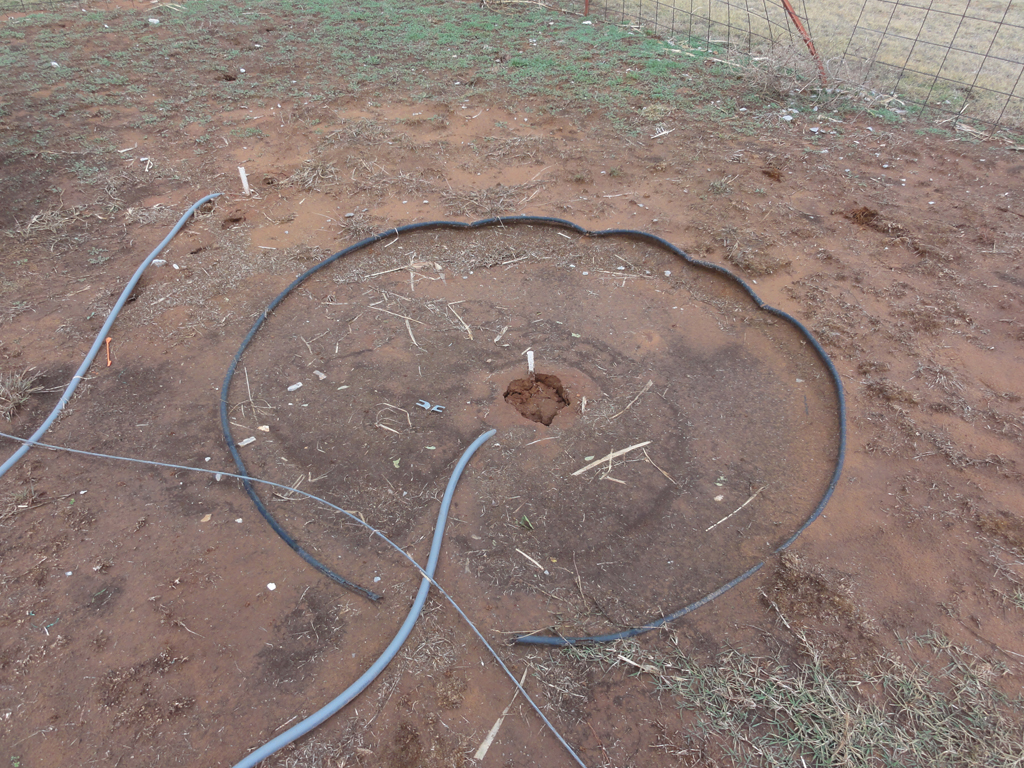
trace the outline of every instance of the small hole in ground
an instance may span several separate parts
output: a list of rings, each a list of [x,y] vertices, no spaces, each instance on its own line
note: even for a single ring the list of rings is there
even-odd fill
[[[560,410],[570,404],[568,395],[558,376],[537,373],[534,378],[524,378],[513,380],[508,386],[504,395],[505,401],[511,405],[523,416],[532,421],[541,423],[546,426],[550,425]]]

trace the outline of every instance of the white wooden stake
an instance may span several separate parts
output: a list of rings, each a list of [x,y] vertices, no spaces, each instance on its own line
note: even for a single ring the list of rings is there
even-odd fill
[[[244,167],[238,167],[238,169],[244,192],[245,197],[250,195],[250,188],[248,183],[247,178],[246,172]]]

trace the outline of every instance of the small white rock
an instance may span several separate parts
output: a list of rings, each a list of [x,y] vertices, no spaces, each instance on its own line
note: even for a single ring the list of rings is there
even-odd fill
[[[243,447],[248,445],[256,441],[256,437],[251,436],[244,439],[237,443],[238,447]]]
[[[267,588],[270,592],[276,590],[276,584],[272,582],[267,584]]]
[[[294,384],[287,387],[287,392],[292,392],[297,390],[303,386],[302,382],[299,382]]]
[[[323,373],[318,370],[314,370],[313,372],[320,380],[324,380],[327,376]]]

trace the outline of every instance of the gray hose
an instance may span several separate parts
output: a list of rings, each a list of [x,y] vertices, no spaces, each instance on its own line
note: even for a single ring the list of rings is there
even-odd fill
[[[381,673],[397,654],[409,636],[424,605],[437,565],[447,517],[456,486],[466,465],[476,450],[495,434],[496,430],[491,429],[480,436],[466,449],[456,466],[446,488],[439,512],[428,560],[420,586],[411,609],[400,629],[383,653],[352,685],[337,697],[312,715],[270,741],[236,764],[233,768],[251,768],[277,751],[301,737],[325,721],[354,699]]]
[[[133,291],[143,272],[184,226],[195,211],[205,203],[219,196],[221,193],[214,193],[203,198],[192,205],[163,240],[141,264],[127,284],[106,320],[87,355],[55,407],[48,417],[30,438],[18,448],[14,454],[0,466],[0,479],[4,476],[30,449],[48,430],[56,420],[73,395],[79,384],[83,379],[102,346],[116,318]]]

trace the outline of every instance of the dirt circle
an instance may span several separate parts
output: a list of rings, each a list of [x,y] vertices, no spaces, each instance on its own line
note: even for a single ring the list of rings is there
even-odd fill
[[[242,358],[247,378],[231,387],[233,420],[258,437],[241,448],[249,473],[291,486],[296,470],[319,484],[309,489],[358,514],[403,546],[424,536],[434,521],[430,509],[463,448],[487,427],[500,432],[475,459],[451,509],[460,522],[446,545],[449,557],[494,586],[533,596],[571,587],[588,596],[553,629],[560,634],[596,634],[641,623],[710,592],[769,556],[807,520],[830,484],[839,450],[837,396],[825,364],[795,327],[760,307],[732,276],[685,261],[667,250],[630,237],[560,237],[558,227],[505,223],[503,227],[403,232],[397,241],[377,242],[325,265],[279,302]],[[326,552],[346,578],[367,585],[376,556],[339,513],[313,513],[269,499],[266,504],[315,551]],[[545,373],[529,378],[523,355],[531,349]]]

